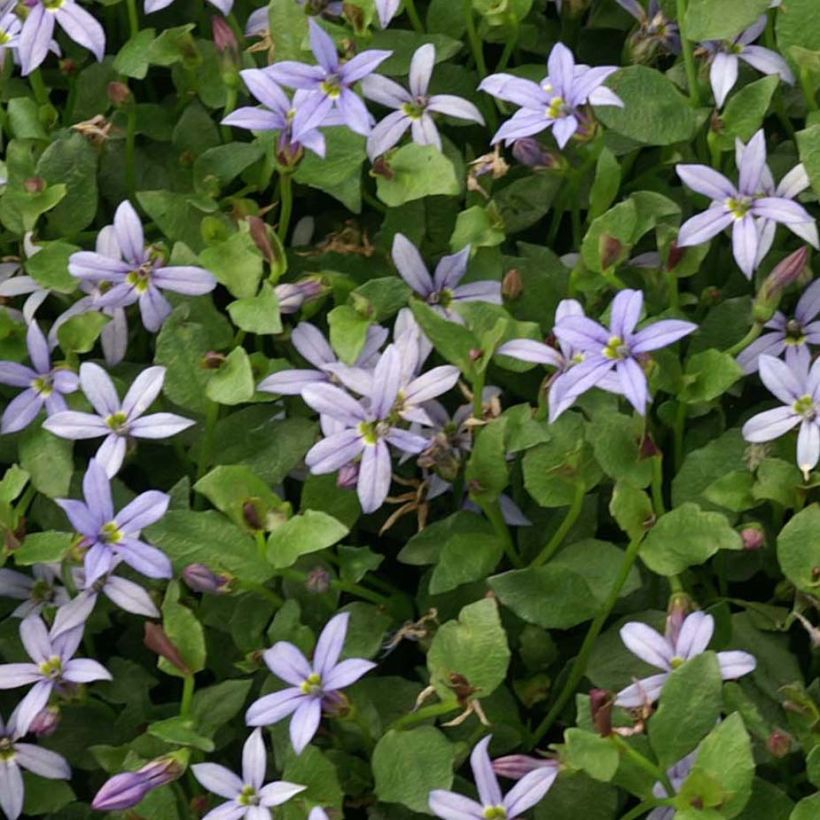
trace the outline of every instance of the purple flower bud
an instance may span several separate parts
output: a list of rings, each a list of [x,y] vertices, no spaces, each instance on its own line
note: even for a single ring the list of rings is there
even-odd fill
[[[297,283],[290,283],[277,285],[275,290],[279,303],[280,313],[285,314],[291,314],[297,312],[302,306],[304,302],[316,298],[322,294],[324,290],[322,283],[316,279],[307,279]]]
[[[97,793],[92,803],[92,808],[98,811],[112,811],[123,810],[134,807],[152,790],[178,779],[184,771],[185,767],[177,757],[170,756],[152,761],[138,771],[118,774],[108,780]]]
[[[604,689],[594,689],[589,692],[590,698],[590,709],[592,718],[598,732],[601,736],[606,737],[612,734],[612,711],[614,704],[614,694]]]
[[[521,273],[517,268],[511,268],[504,276],[502,282],[502,295],[505,299],[514,300],[518,299],[522,294],[524,290],[524,286]]]
[[[538,758],[526,755],[517,754],[513,755],[503,756],[492,761],[492,768],[495,774],[513,780],[519,780],[531,772],[543,768],[557,768],[558,765],[556,761],[542,758]]]
[[[765,535],[760,525],[755,524],[751,524],[744,527],[740,533],[742,540],[744,550],[753,551],[757,551],[765,546]]]
[[[676,644],[678,640],[684,622],[693,609],[691,601],[685,593],[676,593],[671,597],[668,608],[665,631],[665,635],[672,644]]]
[[[186,675],[191,674],[190,670],[178,650],[160,624],[146,621],[144,629],[144,643],[147,648],[166,660]]]
[[[228,575],[215,573],[202,563],[187,565],[182,572],[182,578],[191,590],[202,593],[221,595],[229,591],[231,579]]]
[[[771,733],[767,739],[767,748],[771,755],[777,759],[781,759],[787,756],[792,750],[794,741],[791,735],[787,732],[779,728],[775,728]]]
[[[321,566],[317,566],[308,573],[305,585],[308,592],[315,594],[323,594],[327,592],[330,587],[330,582],[331,578],[327,569]]]
[[[800,279],[806,269],[809,259],[810,250],[809,246],[804,246],[788,256],[777,265],[766,278],[761,287],[754,304],[754,319],[761,324],[770,321],[774,315],[783,292],[787,287]]]
[[[359,472],[359,463],[352,463],[343,466],[339,471],[337,478],[337,487],[345,489],[353,489],[357,487]]]
[[[46,737],[50,736],[55,732],[59,725],[61,720],[61,714],[59,706],[48,706],[39,712],[35,717],[29,727],[29,731],[39,737]]]
[[[550,152],[546,150],[536,138],[532,137],[525,137],[514,142],[512,148],[512,153],[515,159],[523,165],[534,168],[551,168],[555,166],[555,158]]]
[[[220,16],[214,16],[211,21],[212,25],[213,42],[220,54],[227,54],[230,56],[238,55],[238,43],[235,35],[230,26],[224,18]]]

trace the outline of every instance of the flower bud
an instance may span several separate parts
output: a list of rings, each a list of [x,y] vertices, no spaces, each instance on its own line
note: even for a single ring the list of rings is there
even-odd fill
[[[248,216],[245,221],[248,223],[250,236],[262,255],[269,264],[273,264],[275,257],[268,226],[262,219],[257,216]]]
[[[212,33],[214,45],[220,54],[225,55],[233,59],[238,58],[238,42],[234,33],[227,21],[221,16],[214,16],[211,21],[212,25]]]
[[[505,299],[512,300],[518,299],[524,291],[524,287],[522,277],[520,271],[516,268],[511,268],[504,276],[502,282],[502,295]]]
[[[785,757],[791,752],[793,744],[793,737],[787,732],[779,728],[775,728],[771,733],[767,739],[767,749],[773,757],[780,759]]]
[[[46,187],[46,181],[41,177],[31,177],[23,180],[23,186],[26,192],[32,194],[40,193],[44,191]]]
[[[318,566],[309,571],[306,579],[305,586],[308,592],[314,594],[324,594],[329,590],[331,578],[327,569],[321,566]]]
[[[599,257],[602,270],[607,270],[615,266],[622,258],[624,247],[622,243],[616,238],[607,234],[602,234],[599,239]]]
[[[130,103],[132,99],[132,94],[127,85],[121,82],[110,82],[107,87],[107,94],[108,98],[113,105],[118,108],[123,106],[127,103]]]
[[[145,646],[152,651],[169,662],[185,675],[189,675],[190,671],[177,648],[159,624],[152,622],[145,622],[144,642]]]
[[[770,320],[776,311],[784,290],[799,279],[807,267],[810,250],[808,246],[804,246],[797,251],[791,254],[780,262],[772,271],[763,283],[754,303],[753,314],[756,322],[762,324]]]
[[[213,351],[209,351],[202,357],[201,364],[201,368],[208,370],[216,370],[220,369],[226,360],[227,357],[223,354]]]
[[[279,302],[280,313],[285,314],[296,313],[304,303],[321,295],[324,289],[322,283],[315,279],[307,279],[297,283],[281,284],[276,286],[275,292]]]
[[[52,735],[57,729],[61,720],[61,714],[59,706],[47,706],[36,715],[29,727],[29,731],[39,737],[47,737]]]
[[[492,761],[492,768],[496,775],[514,780],[519,780],[533,771],[544,768],[557,768],[558,764],[553,760],[518,754],[500,757]]]
[[[686,618],[693,610],[692,602],[688,595],[683,592],[676,592],[670,598],[667,612],[666,627],[666,636],[673,645],[677,644],[681,629]]]
[[[679,247],[677,243],[673,241],[669,246],[666,269],[672,273],[684,257],[686,253],[686,248]]]
[[[614,699],[612,693],[606,690],[600,689],[594,689],[589,692],[590,700],[590,709],[592,718],[599,735],[606,737],[612,734],[612,711],[614,704]]]
[[[182,572],[182,577],[187,586],[194,592],[219,595],[228,593],[232,578],[226,574],[217,574],[201,563],[187,565]]]
[[[359,471],[359,463],[351,463],[343,466],[338,472],[337,481],[337,487],[343,489],[353,489],[357,486]]]
[[[760,524],[748,524],[740,532],[743,544],[743,550],[756,551],[765,547],[765,535]]]
[[[556,161],[554,155],[545,149],[537,139],[533,137],[525,137],[514,142],[512,148],[513,157],[521,164],[533,168],[542,169],[555,167]]]
[[[98,811],[121,811],[136,806],[150,791],[174,781],[182,775],[187,765],[180,760],[180,755],[176,754],[153,760],[136,772],[126,772],[114,776],[107,781],[96,794],[92,803],[92,808]]]

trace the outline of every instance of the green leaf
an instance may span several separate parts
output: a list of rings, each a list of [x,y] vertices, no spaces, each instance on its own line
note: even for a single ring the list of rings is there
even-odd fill
[[[391,76],[403,76],[409,73],[411,60],[417,49],[426,43],[432,43],[436,49],[436,63],[440,63],[449,59],[457,54],[463,47],[463,43],[459,40],[444,34],[420,34],[416,32],[397,28],[381,31],[374,31],[368,47],[388,50],[393,52],[391,56],[379,66],[380,73]]]
[[[441,699],[451,701],[453,696],[450,687],[450,674],[459,674],[480,691],[480,697],[487,698],[505,679],[511,655],[505,631],[501,624],[497,603],[492,599],[486,598],[462,608],[457,621],[451,620],[441,626],[434,637],[427,655],[427,664],[432,683]]]
[[[164,66],[170,66],[181,61],[191,65],[196,64],[198,55],[195,42],[190,32],[195,28],[194,22],[184,25],[164,30],[154,41],[149,44],[147,52],[150,64]]]
[[[634,539],[651,526],[654,520],[654,509],[651,501],[647,493],[624,482],[617,482],[614,488],[609,508],[619,527],[628,535],[630,539]]]
[[[640,555],[646,565],[654,572],[667,576],[676,575],[691,566],[702,564],[721,549],[742,550],[742,538],[731,527],[723,514],[702,511],[697,504],[687,502],[660,517],[655,525],[648,533],[640,549]]]
[[[8,188],[0,199],[0,221],[12,232],[19,235],[33,230],[40,216],[54,208],[66,195],[68,190],[65,184],[53,184],[40,191],[30,192],[24,189]]]
[[[658,709],[649,723],[649,739],[664,771],[694,749],[702,738],[713,728],[720,715],[722,705],[721,694],[722,680],[718,661],[714,652],[706,652],[691,659],[673,671],[664,686]]]
[[[820,21],[817,14],[817,7],[813,0],[789,0],[788,4],[778,10],[776,17],[776,37],[779,51],[786,56],[790,56],[793,48],[797,46],[814,51],[820,49]]]
[[[123,45],[114,60],[113,66],[116,72],[125,76],[140,80],[145,78],[150,63],[148,54],[149,48],[155,37],[155,31],[152,27],[138,32]]]
[[[219,368],[212,375],[206,387],[206,394],[209,399],[219,404],[230,406],[245,403],[253,397],[255,390],[254,378],[249,357],[244,348],[238,346],[228,355]]]
[[[32,426],[23,433],[18,445],[20,466],[30,474],[32,484],[38,491],[51,498],[68,497],[73,470],[73,441],[59,438],[40,427]]]
[[[421,566],[438,563],[448,545],[452,545],[453,556],[461,555],[474,544],[478,544],[480,552],[486,551],[497,539],[494,530],[487,520],[480,516],[468,511],[462,510],[429,525],[412,537],[398,554],[398,561],[410,565]],[[469,566],[463,568],[469,571]]]
[[[344,127],[324,128],[326,143],[326,156],[322,158],[310,151],[306,152],[294,175],[294,181],[324,191],[338,200],[349,210],[359,214],[361,210],[361,168],[366,158],[365,145],[366,139]]]
[[[450,248],[454,253],[470,245],[474,248],[487,247],[496,247],[505,240],[505,227],[497,210],[491,203],[487,207],[477,206],[471,207],[459,213],[456,222],[450,241]]]
[[[271,533],[267,543],[267,559],[276,568],[286,568],[292,566],[300,556],[322,550],[340,541],[348,533],[349,529],[336,519],[322,512],[311,510],[306,510],[288,521]]]
[[[302,43],[307,39],[308,31],[307,17],[303,8],[289,0],[272,0],[268,5],[268,29],[271,33],[277,59],[301,60],[303,58]]]
[[[357,583],[365,577],[367,572],[374,571],[383,563],[385,557],[377,554],[367,547],[356,547],[341,545],[337,548],[337,556],[339,563],[341,578],[352,583]]]
[[[18,139],[30,139],[47,141],[49,137],[40,118],[40,110],[35,100],[29,97],[17,97],[8,101],[8,110],[9,124],[12,135]]]
[[[666,145],[691,140],[697,125],[697,119],[688,101],[671,81],[657,70],[644,66],[636,65],[621,69],[607,81],[607,86],[623,100],[625,107],[603,106],[594,107],[596,115],[609,129],[638,142],[650,145]]]
[[[788,508],[794,508],[797,503],[797,489],[803,482],[801,473],[794,463],[774,458],[765,458],[760,462],[755,473],[755,482],[751,492],[756,500],[773,500]]]
[[[455,761],[455,748],[439,730],[431,726],[423,726],[407,731],[389,730],[378,742],[373,752],[372,763],[376,794],[380,801],[387,803],[398,803],[416,812],[429,814],[429,792],[435,789],[450,789],[453,782],[453,768]]]
[[[466,467],[465,476],[471,495],[486,500],[495,501],[506,487],[509,482],[509,470],[507,466],[505,441],[506,419],[502,417],[489,422],[481,431],[475,442]]]
[[[488,222],[492,233],[488,233],[488,239],[498,233],[502,236],[522,231],[534,225],[548,213],[561,186],[561,176],[553,173],[534,173],[513,181],[493,196],[493,204],[498,211],[488,213]],[[485,240],[482,245],[492,246],[499,242]]]
[[[192,713],[197,729],[207,737],[211,737],[220,728],[228,724],[237,716],[244,706],[252,684],[252,679],[244,680],[227,680],[209,687],[197,690],[194,695],[192,706]]]
[[[688,453],[681,469],[672,481],[672,498],[674,506],[678,506],[687,501],[699,501],[707,488],[728,471],[742,469],[746,466],[745,455],[748,445],[743,439],[739,428],[733,428],[701,448]]]
[[[604,146],[597,160],[595,176],[590,192],[590,205],[588,217],[591,221],[605,213],[615,200],[620,187],[622,175],[620,165],[612,152]]]
[[[215,146],[204,151],[196,159],[193,166],[194,187],[200,193],[217,194],[241,174],[245,170],[264,156],[265,148],[261,140],[248,143],[232,142],[228,144]]]
[[[111,318],[100,312],[88,312],[71,317],[58,328],[57,335],[59,344],[63,352],[86,353],[92,350],[103,329]]]
[[[56,290],[61,293],[71,293],[77,289],[78,280],[68,272],[68,260],[71,255],[82,249],[69,243],[58,240],[46,244],[36,253],[26,259],[25,266],[26,272],[45,288]]]
[[[23,806],[23,817],[46,815],[50,817],[61,816],[68,816],[65,810],[69,804],[76,800],[76,796],[68,783],[58,780],[43,778],[25,771],[23,773],[25,798]]]
[[[434,195],[456,195],[460,193],[460,187],[452,162],[434,146],[411,143],[396,150],[389,158],[389,176],[381,175],[377,176],[377,192],[380,199],[389,207],[397,207],[411,201]]]
[[[734,384],[744,376],[744,372],[733,356],[717,350],[708,350],[696,354],[687,361],[683,379],[684,388],[679,394],[680,400],[689,403],[696,403],[710,401],[721,396]]]
[[[212,752],[215,747],[213,741],[199,734],[196,730],[194,721],[180,716],[179,716],[152,723],[147,727],[147,733],[171,744],[179,746],[189,746],[207,753]]]
[[[351,529],[361,514],[361,509],[356,492],[350,489],[338,487],[335,475],[331,475],[309,475],[303,484],[300,502],[300,509],[304,511],[310,509],[325,512],[338,520]]]
[[[800,590],[816,596],[820,581],[817,570],[820,565],[820,506],[813,504],[795,515],[780,532],[777,541],[777,555],[780,566],[785,576]]]
[[[204,630],[192,611],[178,602],[180,592],[178,581],[171,581],[166,591],[165,599],[162,606],[163,628],[168,637],[178,650],[190,673],[194,674],[205,668],[206,652]],[[185,677],[184,673],[164,658],[160,657],[158,667],[167,674],[178,677]]]
[[[429,592],[434,595],[450,591],[461,585],[486,578],[497,566],[503,551],[503,546],[498,536],[490,525],[482,519],[468,513],[458,513],[425,529],[420,535],[435,527],[434,536],[441,536],[439,545],[441,551],[429,582]],[[465,522],[467,516],[478,521],[471,520],[465,529],[456,529],[456,522]],[[415,539],[411,539],[405,549],[409,548]],[[445,529],[444,524],[450,525]]]
[[[343,362],[352,365],[360,355],[366,342],[368,331],[372,323],[369,318],[360,314],[356,309],[349,305],[339,305],[331,310],[328,315],[328,323],[330,327],[330,343]]]
[[[281,780],[306,786],[306,791],[300,793],[299,799],[328,809],[335,808],[340,817],[344,793],[339,783],[339,775],[336,768],[318,748],[309,744],[298,756],[289,746],[285,759]],[[292,799],[282,807],[284,820],[302,820],[305,815],[302,803]]]
[[[510,571],[488,579],[488,584],[503,604],[524,620],[547,629],[567,629],[591,619],[596,614],[599,604],[586,581],[581,575],[561,567],[549,565],[541,567]]]
[[[265,281],[258,295],[236,300],[228,305],[227,309],[233,323],[242,330],[257,335],[277,334],[282,332],[282,324],[279,309],[279,303],[274,288]]]
[[[216,204],[202,198],[194,199],[191,195],[164,190],[138,191],[137,198],[140,205],[169,240],[182,242],[196,252],[204,245],[201,230],[203,214],[216,210]]]
[[[725,151],[733,149],[735,137],[741,139],[745,144],[761,126],[780,80],[779,76],[775,74],[753,82],[739,90],[730,97],[720,118],[722,129],[719,133],[720,142]]]
[[[606,738],[578,728],[570,728],[565,732],[566,754],[567,761],[572,767],[585,770],[593,779],[608,783],[614,776],[619,766],[619,754],[617,748]]]
[[[365,316],[372,322],[381,322],[395,315],[400,309],[406,305],[411,292],[410,289],[402,279],[393,276],[371,279],[354,290],[350,296],[350,303],[360,315]]]
[[[815,124],[797,133],[796,137],[799,150],[800,161],[804,164],[815,194],[820,196],[820,124]],[[778,15],[782,18],[785,15]]]
[[[624,551],[613,544],[592,538],[574,542],[562,548],[549,562],[549,566],[556,568],[564,568],[582,577],[587,583],[592,594],[599,604],[603,604],[607,599],[624,560]],[[640,574],[637,568],[633,567],[630,571],[620,593],[621,597],[627,596],[641,587]]]
[[[22,493],[29,481],[30,477],[28,473],[15,464],[13,464],[5,470],[2,480],[0,480],[0,503],[4,503],[11,504]]]
[[[236,299],[246,299],[256,295],[264,270],[264,259],[247,230],[235,233],[226,240],[205,249],[200,255],[201,264],[214,275],[230,292]]]
[[[414,299],[410,304],[414,317],[430,340],[439,354],[452,364],[456,365],[466,375],[474,372],[474,368],[471,353],[481,349],[481,344],[474,334],[462,325],[445,319],[420,300]]]
[[[586,426],[586,438],[592,445],[596,460],[607,474],[615,480],[627,482],[638,488],[646,487],[652,480],[652,459],[641,457],[641,440],[644,434],[643,420],[633,415],[629,416],[619,413],[599,413]]]
[[[797,803],[788,820],[815,820],[820,812],[820,793],[804,798]]]
[[[21,566],[28,566],[43,563],[60,562],[71,548],[73,537],[71,533],[49,531],[26,535],[21,546],[14,551],[14,557],[15,563]]]
[[[689,0],[684,22],[687,39],[697,42],[708,40],[720,40],[733,38],[756,21],[758,17],[766,12],[770,5],[770,0],[722,0],[718,4],[711,0]]]

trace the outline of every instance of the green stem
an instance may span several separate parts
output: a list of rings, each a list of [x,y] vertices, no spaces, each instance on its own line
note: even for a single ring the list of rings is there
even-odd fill
[[[676,474],[680,471],[684,458],[684,438],[685,426],[688,410],[687,405],[681,401],[678,405],[674,421],[673,440],[674,470]]]
[[[472,0],[463,0],[463,8],[468,38],[473,56],[481,79],[487,76],[488,72],[486,62],[483,51],[483,46],[478,34],[475,24],[473,9]]]
[[[185,718],[189,718],[190,716],[195,688],[195,679],[193,674],[189,674],[184,677],[183,682],[183,689],[180,707],[180,717]]]
[[[279,238],[284,244],[288,231],[293,207],[292,176],[290,172],[280,172],[280,200],[281,206],[278,233]]]
[[[656,516],[662,516],[665,512],[665,507],[663,495],[663,463],[661,455],[653,456],[651,489],[654,511]]]
[[[196,476],[198,480],[203,477],[211,463],[213,450],[215,428],[219,413],[219,404],[213,401],[207,400],[205,427],[203,438],[200,446]]]
[[[679,307],[679,279],[673,270],[668,273],[669,280],[668,285],[668,293],[669,307],[677,311]]]
[[[15,506],[15,514],[19,517],[23,517],[26,513],[30,504],[37,494],[37,490],[30,482]]]
[[[284,600],[274,592],[262,584],[250,582],[245,582],[235,581],[236,588],[259,595],[267,600],[278,609],[284,605]]]
[[[520,31],[517,21],[513,27],[513,31],[512,35],[508,37],[498,63],[495,70],[498,73],[503,72],[506,68],[518,43]]]
[[[629,759],[663,785],[669,797],[674,797],[675,791],[666,773],[650,760],[636,750],[626,741],[617,734],[612,733],[609,737],[613,744],[629,758]]]
[[[620,820],[635,820],[659,805],[658,801],[654,800],[649,800],[641,803],[629,811],[625,814],[621,816]]]
[[[267,560],[267,542],[264,531],[258,530],[255,534],[258,556],[263,560]]]
[[[668,575],[668,580],[670,588],[672,594],[680,594],[685,592],[684,587],[679,575]]]
[[[724,352],[732,356],[736,356],[741,352],[759,337],[763,329],[764,325],[760,323],[756,322],[742,339]]]
[[[684,24],[687,2],[686,0],[676,0],[676,12],[687,80],[687,84],[689,88],[689,97],[692,105],[696,107],[701,104],[698,86],[697,71],[694,60],[692,45],[686,35]]]
[[[421,34],[425,34],[425,29],[422,21],[415,6],[415,0],[405,0],[405,10],[415,31]]]
[[[582,511],[587,486],[581,481],[577,481],[573,500],[563,520],[551,539],[531,563],[529,567],[538,567],[548,562],[559,548],[567,535],[576,522]]]
[[[427,720],[448,714],[461,709],[460,705],[455,701],[448,701],[420,708],[414,712],[404,715],[393,722],[388,728],[394,730],[405,729]]]
[[[478,503],[485,515],[492,525],[496,533],[502,541],[504,551],[512,565],[516,568],[520,568],[522,564],[521,560],[517,552],[513,538],[509,528],[505,520],[498,500],[488,501],[472,496],[474,502]]]
[[[235,84],[226,84],[226,103],[223,112],[223,119],[232,113],[235,108],[237,100],[237,89]],[[220,126],[220,133],[223,144],[227,144],[233,141],[233,137],[231,127],[224,124]]]
[[[473,397],[473,418],[481,420],[484,418],[484,407],[483,396],[486,377],[486,371],[482,370],[476,373],[476,377],[471,386]]]
[[[548,713],[536,729],[532,737],[532,744],[537,745],[547,733],[571,697],[585,674],[587,665],[596,640],[619,597],[622,589],[637,558],[643,534],[631,541],[627,547],[617,576],[606,600],[590,626],[564,686]]]
[[[47,105],[49,102],[49,92],[43,80],[40,70],[36,69],[28,75],[31,87],[34,93],[37,103],[41,105]]]
[[[818,111],[818,105],[816,93],[817,89],[812,80],[808,71],[802,68],[799,73],[800,83],[809,111]]]
[[[276,142],[271,142],[267,149],[260,171],[258,186],[258,190],[260,193],[266,190],[270,185],[276,163]]]
[[[135,37],[139,32],[139,20],[136,0],[127,0],[127,6],[130,34],[131,38]]]
[[[133,97],[129,104],[127,116],[127,124],[125,154],[125,161],[126,189],[130,199],[134,200],[136,191],[135,145],[137,118],[136,104]]]

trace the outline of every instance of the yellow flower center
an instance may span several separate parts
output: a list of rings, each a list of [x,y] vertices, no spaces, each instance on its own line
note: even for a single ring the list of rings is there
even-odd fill
[[[259,805],[259,798],[254,787],[247,785],[242,790],[238,796],[237,801],[240,805],[247,806],[254,806]]]
[[[670,664],[673,670],[679,668],[685,663],[685,659],[677,656],[671,659]]]
[[[300,688],[303,693],[307,695],[314,695],[321,692],[322,684],[321,676],[317,673],[313,673],[301,684]]]
[[[557,119],[565,115],[566,111],[566,104],[563,98],[556,96],[551,101],[546,110],[546,116],[552,119]]]
[[[32,389],[39,395],[44,398],[49,397],[53,392],[53,386],[50,377],[46,376],[47,377],[38,377],[31,382]]]
[[[322,82],[321,87],[322,91],[332,99],[337,99],[341,94],[342,89],[338,77],[331,75]]]
[[[118,544],[123,540],[124,536],[123,532],[118,527],[115,522],[111,521],[103,525],[100,532],[101,540],[108,544]]]
[[[120,434],[124,433],[126,429],[127,417],[125,413],[119,411],[107,417],[106,423],[109,428],[116,433]]]
[[[751,199],[747,197],[736,198],[732,197],[727,200],[726,204],[733,217],[737,220],[743,219],[750,211],[752,203]]]
[[[39,672],[45,677],[49,679],[54,680],[60,677],[62,673],[62,662],[59,656],[53,656],[39,665]]]
[[[627,357],[629,351],[623,340],[616,336],[612,336],[609,340],[602,352],[605,357],[611,360],[621,360]]]
[[[804,418],[806,420],[812,420],[816,418],[817,412],[812,395],[804,395],[795,402],[793,406],[794,411]]]
[[[502,806],[494,806],[486,807],[483,812],[483,817],[487,820],[506,820],[508,816],[506,809]]]

